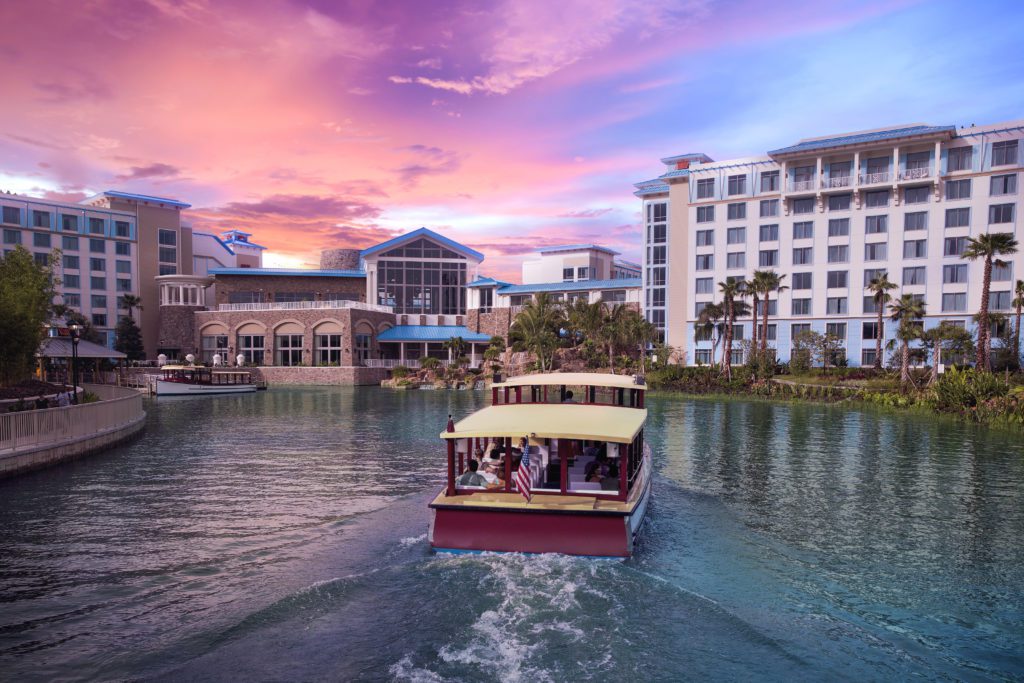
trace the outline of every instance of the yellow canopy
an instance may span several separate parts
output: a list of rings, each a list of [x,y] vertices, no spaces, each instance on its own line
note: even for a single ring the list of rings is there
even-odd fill
[[[647,390],[646,383],[637,384],[633,375],[619,375],[603,373],[548,373],[542,374],[527,375],[509,378],[504,382],[491,385],[499,388],[521,386],[559,386],[563,385],[578,386],[592,386],[629,389],[636,389]]]
[[[646,409],[586,404],[507,404],[487,407],[457,422],[454,432],[441,432],[442,439],[454,439],[472,437],[521,437],[582,439],[622,443],[630,443],[643,426],[647,415]]]

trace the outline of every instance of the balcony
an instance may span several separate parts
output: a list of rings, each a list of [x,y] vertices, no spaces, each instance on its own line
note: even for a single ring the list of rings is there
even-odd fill
[[[872,185],[885,184],[890,182],[890,175],[888,171],[883,172],[869,173],[861,175],[859,184],[862,186],[867,185]]]
[[[815,191],[815,184],[813,179],[809,180],[794,180],[789,183],[789,192],[798,192]]]
[[[930,167],[921,167],[919,168],[909,168],[903,171],[899,175],[899,181],[912,181],[929,178],[932,175]]]
[[[244,311],[270,311],[293,310],[330,309],[341,309],[348,308],[389,313],[393,311],[391,307],[349,300],[336,300],[332,301],[269,302],[253,303],[219,304],[217,310],[221,312]]]
[[[853,186],[853,177],[849,175],[844,176],[838,176],[826,178],[823,178],[821,182],[821,189],[825,191],[847,189]]]

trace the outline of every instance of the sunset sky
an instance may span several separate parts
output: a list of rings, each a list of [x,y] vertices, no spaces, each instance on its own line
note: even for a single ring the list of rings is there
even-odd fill
[[[364,246],[424,225],[486,253],[485,273],[517,281],[521,258],[539,246],[598,241],[639,260],[639,210],[632,183],[659,175],[661,156],[700,151],[716,158],[757,154],[811,136],[911,122],[958,125],[1024,118],[1024,2],[786,1],[523,0],[510,2],[330,2],[159,0],[55,2],[35,1],[0,5],[3,125],[0,129],[0,189],[72,200],[112,188],[178,198],[193,205],[188,218],[198,229],[244,228],[269,249],[268,265],[315,265],[320,248]]]

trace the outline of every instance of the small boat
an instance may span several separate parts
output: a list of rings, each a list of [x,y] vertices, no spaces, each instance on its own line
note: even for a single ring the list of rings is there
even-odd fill
[[[246,393],[266,389],[266,385],[253,380],[249,371],[241,369],[217,369],[205,367],[178,365],[165,365],[161,367],[162,376],[157,379],[155,392],[157,396],[169,396]]]
[[[430,503],[429,541],[434,551],[552,553],[597,557],[631,557],[647,509],[651,486],[650,448],[644,442],[646,384],[641,377],[584,373],[550,373],[516,377],[492,385],[492,404],[455,423],[451,417],[441,437],[447,444],[447,485]],[[487,471],[483,477],[474,476],[481,453],[487,454]]]

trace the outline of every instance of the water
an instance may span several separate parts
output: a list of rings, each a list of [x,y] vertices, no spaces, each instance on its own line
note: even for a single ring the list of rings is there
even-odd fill
[[[253,395],[162,400],[150,406],[149,424],[141,439],[120,449],[0,484],[0,678],[7,680],[290,680],[511,681],[746,679],[825,680],[998,680],[1024,677],[1024,456],[1020,438],[927,418],[831,407],[651,397],[648,439],[656,454],[655,496],[637,557],[627,562],[501,555],[432,556],[426,546],[426,503],[443,481],[443,448],[437,436],[449,412],[464,414],[484,403],[482,392],[388,392],[371,388],[283,388]]]

